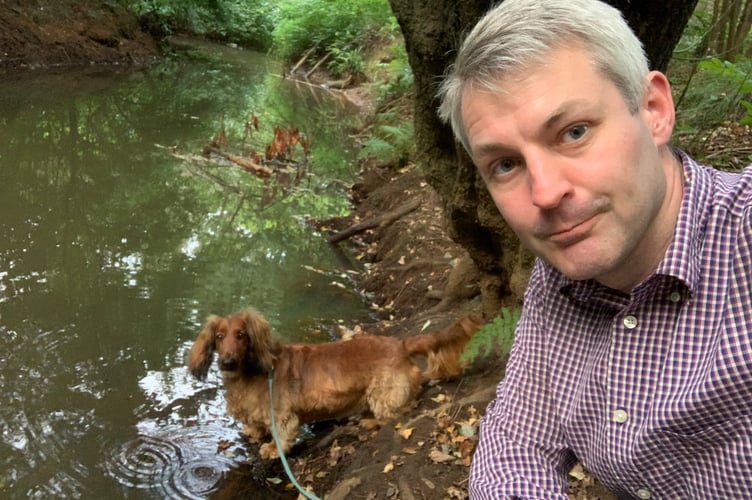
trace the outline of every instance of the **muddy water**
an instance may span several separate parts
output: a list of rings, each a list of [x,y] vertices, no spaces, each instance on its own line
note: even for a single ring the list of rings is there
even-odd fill
[[[226,313],[250,304],[264,312],[278,335],[286,339],[325,340],[338,320],[364,319],[368,315],[362,299],[352,290],[346,266],[304,220],[342,214],[348,209],[344,188],[353,178],[352,155],[345,141],[355,113],[325,92],[282,80],[274,64],[257,54],[208,45],[185,52],[147,71],[121,74],[100,70],[6,76],[0,83],[0,395],[0,496],[4,498],[202,498],[218,490],[252,456],[238,436],[238,425],[225,415],[220,383],[213,368],[206,383],[192,380],[185,369],[185,355],[208,313]],[[263,147],[274,126],[294,125],[312,138],[312,164],[297,184],[264,182],[231,165],[194,158],[222,126],[235,149]],[[244,123],[255,114],[260,128],[245,136]],[[256,491],[264,499],[262,477]]]

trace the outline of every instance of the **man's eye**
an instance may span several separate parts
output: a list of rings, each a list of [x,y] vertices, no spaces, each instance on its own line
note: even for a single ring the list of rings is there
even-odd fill
[[[576,141],[582,138],[587,132],[589,128],[588,126],[583,124],[579,124],[572,127],[567,130],[564,135],[564,141],[567,142],[572,141]]]
[[[519,165],[518,161],[511,159],[502,159],[496,163],[493,167],[492,172],[495,175],[503,175],[507,174],[515,169]]]

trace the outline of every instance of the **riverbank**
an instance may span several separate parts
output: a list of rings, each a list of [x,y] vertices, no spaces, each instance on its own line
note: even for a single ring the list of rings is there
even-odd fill
[[[113,3],[61,0],[52,2],[17,2],[15,6],[7,2],[0,2],[0,71],[99,65],[144,65],[158,61],[159,53],[157,41],[141,30],[136,17],[124,8]]]

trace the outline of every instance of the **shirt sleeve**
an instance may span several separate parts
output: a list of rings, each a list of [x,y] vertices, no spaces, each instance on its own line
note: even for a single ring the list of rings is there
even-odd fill
[[[489,405],[481,421],[479,444],[472,461],[469,484],[470,498],[474,500],[517,498],[556,499],[566,500],[566,473],[577,461],[572,452],[567,449],[549,386],[548,364],[549,356],[547,334],[542,328],[544,315],[544,291],[541,285],[541,264],[534,269],[525,297],[525,303],[515,335],[515,340],[506,369],[505,379],[498,386],[496,397]]]

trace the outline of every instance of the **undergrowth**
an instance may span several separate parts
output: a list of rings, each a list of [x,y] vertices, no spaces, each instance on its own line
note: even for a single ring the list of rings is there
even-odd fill
[[[521,313],[520,309],[516,309],[510,310],[506,307],[502,307],[500,314],[491,321],[482,327],[470,340],[460,358],[461,362],[471,362],[476,359],[480,354],[489,355],[496,348],[500,357],[505,357],[509,354],[514,338],[515,329]]]

